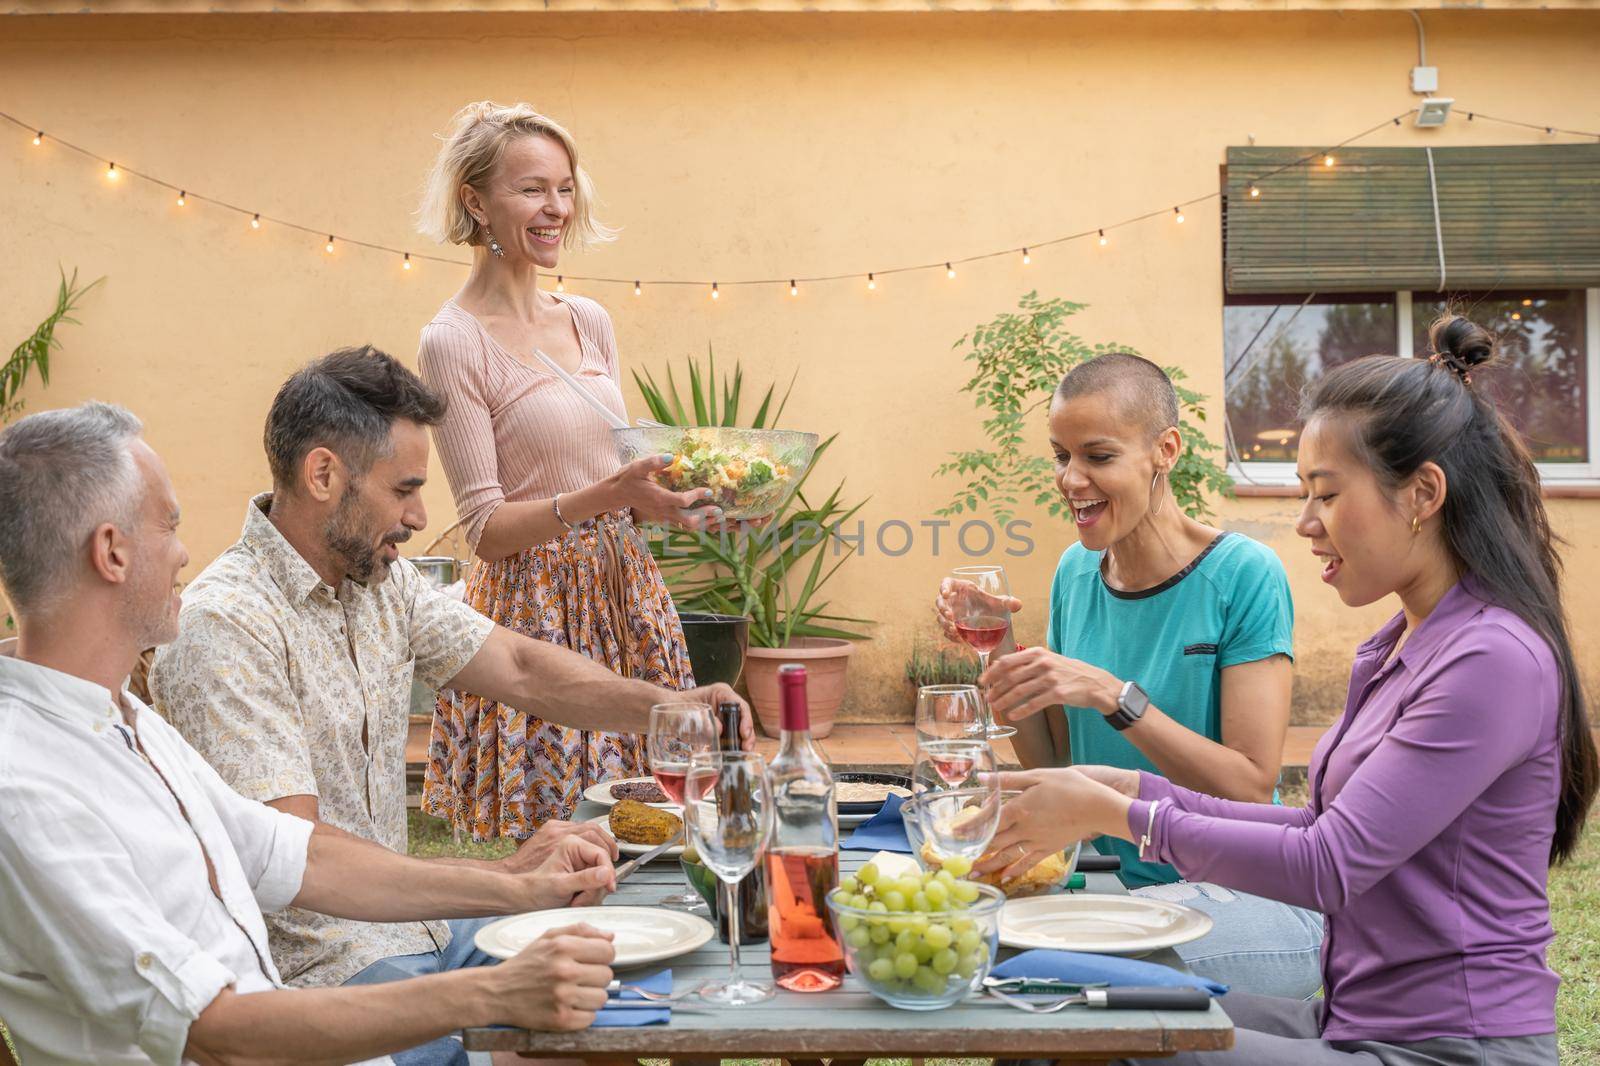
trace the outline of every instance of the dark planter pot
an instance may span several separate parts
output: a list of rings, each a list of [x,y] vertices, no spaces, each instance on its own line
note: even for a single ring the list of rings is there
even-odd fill
[[[682,613],[680,619],[684,632],[696,684],[705,685],[722,682],[735,686],[742,674],[748,643],[748,630],[750,621],[749,617],[704,613]]]

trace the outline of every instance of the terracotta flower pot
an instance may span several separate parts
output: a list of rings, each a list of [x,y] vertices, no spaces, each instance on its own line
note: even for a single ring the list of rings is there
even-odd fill
[[[831,734],[836,714],[844,696],[848,661],[854,649],[853,642],[836,638],[804,637],[795,639],[787,648],[748,647],[744,677],[753,708],[764,733],[777,738],[781,730],[781,705],[777,673],[780,666],[798,662],[806,667],[811,734],[818,739]]]

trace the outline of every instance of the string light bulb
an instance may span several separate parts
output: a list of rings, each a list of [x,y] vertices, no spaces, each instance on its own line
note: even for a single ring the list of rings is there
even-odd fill
[[[1534,301],[1530,298],[1526,298],[1521,301],[1523,307],[1531,307]]]
[[[330,234],[325,245],[325,252],[331,254],[334,250],[334,237]]]
[[[1251,198],[1259,198],[1260,194],[1259,186],[1251,184],[1248,191]]]
[[[711,299],[715,300],[719,299],[719,292],[718,283],[714,281],[712,284],[710,293]]]
[[[789,291],[791,297],[798,297],[798,288],[795,280],[791,279]]]
[[[875,290],[877,286],[876,283],[874,273],[869,273],[867,276],[867,288],[870,290]]]
[[[1330,168],[1334,166],[1336,162],[1335,157],[1330,154],[1325,154],[1323,161],[1324,166]]]
[[[252,229],[260,230],[261,226],[260,215],[256,212],[251,221],[251,225]]]
[[[1175,206],[1174,211],[1176,223],[1181,224],[1185,222],[1185,217],[1180,208]]]
[[[33,146],[41,146],[44,135],[44,131],[37,131],[36,134],[32,140]]]
[[[113,181],[118,180],[119,176],[115,162],[109,162],[106,174],[107,179]]]
[[[406,252],[403,257],[403,269],[408,271],[412,269],[412,261],[411,263],[409,252]]]
[[[951,263],[947,262],[945,265],[948,278],[953,280],[956,276],[956,272]]]
[[[181,189],[176,201],[177,206],[181,207],[186,205],[186,192]]]
[[[1108,245],[1108,239],[1103,229],[1098,230],[1098,242],[1101,247]]]
[[[556,289],[557,292],[565,292],[564,281],[564,277],[559,275]]]
[[[642,294],[642,289],[639,281],[637,279],[634,283],[634,295],[637,297]]]
[[[1022,262],[1025,266],[1031,264],[1031,256],[1028,248],[1024,247],[1022,250]]]
[[[1520,312],[1513,312],[1510,317],[1514,321],[1519,321],[1523,318]]]

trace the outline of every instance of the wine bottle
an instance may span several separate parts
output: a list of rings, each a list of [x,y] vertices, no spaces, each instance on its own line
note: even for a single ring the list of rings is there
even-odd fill
[[[768,938],[768,906],[763,865],[759,863],[738,885],[740,943],[765,942]],[[719,704],[718,711],[721,727],[719,745],[723,751],[738,751],[740,747],[740,730],[742,718],[742,704],[730,701]],[[726,943],[730,937],[724,892],[718,892],[715,897],[716,919],[721,940]],[[728,802],[740,802],[741,797],[729,797]]]
[[[805,667],[790,663],[779,670],[782,717],[781,747],[768,768],[775,822],[766,860],[771,957],[774,980],[782,988],[800,992],[824,991],[840,986],[846,970],[843,952],[833,929],[825,898],[838,884],[838,827],[834,780],[825,760],[810,737]]]

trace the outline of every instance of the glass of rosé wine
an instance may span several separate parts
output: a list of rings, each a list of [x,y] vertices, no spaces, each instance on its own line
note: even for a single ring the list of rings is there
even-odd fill
[[[709,704],[683,701],[653,705],[650,711],[647,751],[653,777],[667,796],[684,812],[686,781],[692,757],[716,748],[717,732]],[[693,912],[708,910],[697,892],[669,894],[660,901],[661,906]]]
[[[993,564],[959,567],[952,570],[949,584],[955,625],[960,638],[975,650],[980,660],[980,676],[987,668],[990,654],[1003,642],[1009,630],[1009,611],[1005,602],[1010,595],[1004,568]],[[993,739],[1013,736],[1017,732],[1014,727],[996,724],[986,700],[982,700],[984,716],[969,730],[973,735]]]

